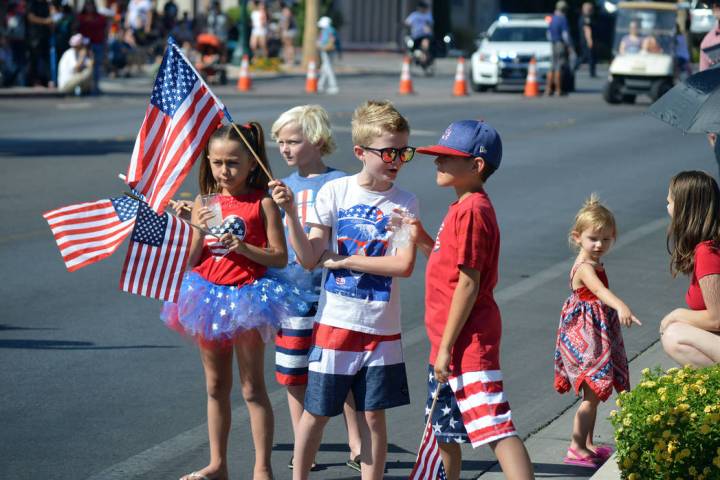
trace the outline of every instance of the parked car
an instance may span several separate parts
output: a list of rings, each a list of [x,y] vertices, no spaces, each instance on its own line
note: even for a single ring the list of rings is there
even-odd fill
[[[536,59],[537,74],[540,85],[544,85],[547,72],[551,69],[552,55],[552,47],[547,38],[547,31],[550,17],[542,14],[514,14],[512,15],[502,15],[493,23],[485,34],[481,34],[478,42],[478,48],[471,57],[470,68],[470,84],[474,91],[484,91],[502,86],[523,86],[526,81],[528,66],[532,57]],[[574,90],[574,74],[569,68],[563,83],[569,91]]]

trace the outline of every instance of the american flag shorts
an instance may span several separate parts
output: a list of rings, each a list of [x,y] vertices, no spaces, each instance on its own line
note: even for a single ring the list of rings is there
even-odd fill
[[[287,386],[306,385],[308,373],[308,353],[312,343],[312,337],[315,313],[317,308],[316,302],[306,316],[300,317],[290,317],[282,320],[281,327],[277,333],[275,341],[275,376],[278,383]]]
[[[503,390],[502,375],[501,369],[481,371],[465,372],[458,376],[451,377],[446,387],[451,390],[454,402],[443,401],[439,398],[435,408],[442,415],[443,408],[452,410],[447,414],[446,421],[449,425],[451,419],[457,419],[458,415],[453,409],[459,411],[466,436],[465,440],[470,442],[474,448],[511,436],[517,435],[512,419],[510,407]],[[435,392],[430,383],[434,382],[434,367],[430,366],[428,375],[433,377],[429,382],[429,392]],[[450,433],[449,437],[451,441],[463,437],[450,430],[444,430]],[[438,436],[438,441],[447,441]],[[442,431],[442,423],[439,422]]]

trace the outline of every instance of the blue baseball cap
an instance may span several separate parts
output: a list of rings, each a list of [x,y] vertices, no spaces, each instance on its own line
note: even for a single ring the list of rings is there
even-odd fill
[[[481,157],[491,166],[496,169],[500,166],[502,155],[502,143],[498,132],[491,126],[483,121],[471,120],[464,120],[455,122],[448,126],[436,145],[416,148],[418,153],[439,156],[444,155],[466,157],[470,158]]]

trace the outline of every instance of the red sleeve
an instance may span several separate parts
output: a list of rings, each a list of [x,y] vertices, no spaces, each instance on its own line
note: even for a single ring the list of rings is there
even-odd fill
[[[697,280],[712,274],[720,274],[720,251],[714,247],[707,243],[702,243],[696,247],[694,263],[695,261],[695,273]]]
[[[472,207],[459,213],[456,223],[456,231],[458,236],[457,243],[458,247],[457,254],[457,266],[464,266],[476,270],[482,270],[485,263],[485,259],[488,249],[487,243],[488,239],[488,234],[486,225],[480,210],[477,205],[472,205]]]

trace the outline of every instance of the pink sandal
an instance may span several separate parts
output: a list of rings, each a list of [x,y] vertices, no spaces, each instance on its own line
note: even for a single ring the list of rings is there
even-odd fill
[[[599,446],[595,448],[594,456],[604,462],[610,458],[614,452],[613,447],[609,446]]]
[[[563,459],[563,463],[580,467],[597,469],[599,467],[598,462],[600,461],[598,457],[591,455],[583,456],[579,454],[576,450],[572,448],[568,448],[567,456]]]

